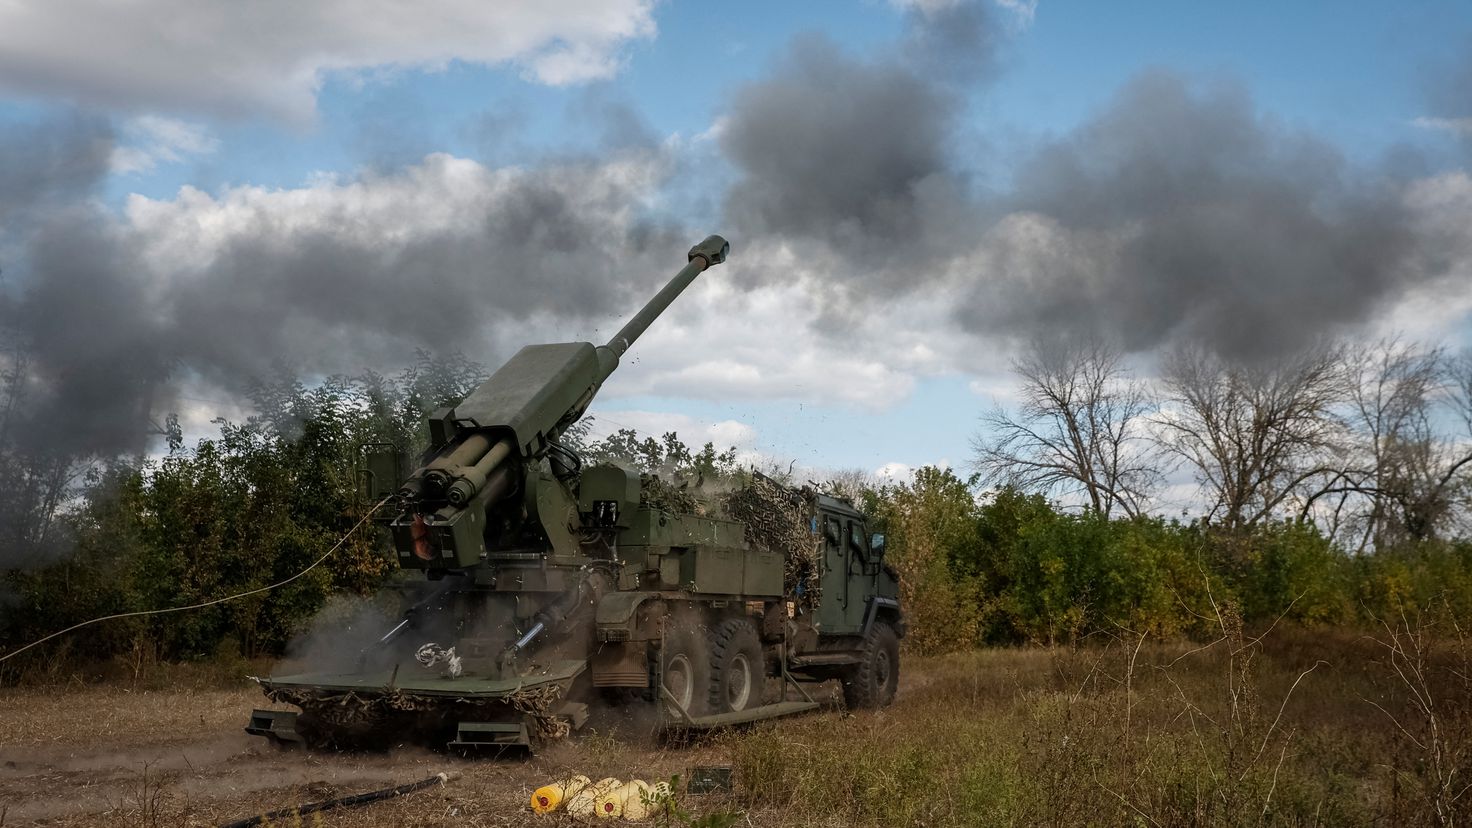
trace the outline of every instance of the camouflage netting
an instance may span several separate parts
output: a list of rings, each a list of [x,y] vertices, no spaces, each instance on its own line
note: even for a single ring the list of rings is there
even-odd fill
[[[795,595],[800,581],[804,585],[798,603],[810,608],[816,605],[819,597],[819,562],[820,542],[810,531],[808,517],[802,501],[795,493],[767,478],[758,476],[744,486],[728,492],[721,497],[721,509],[727,517],[745,524],[747,542],[757,550],[782,553],[785,559],[784,586],[788,595]]]
[[[687,483],[674,483],[663,480],[659,475],[646,474],[641,476],[640,505],[673,513],[703,513],[702,504]]]
[[[819,566],[820,542],[811,532],[803,498],[795,492],[759,475],[718,495],[711,495],[689,481],[671,482],[654,473],[641,476],[641,506],[678,514],[713,515],[745,524],[747,542],[755,549],[782,554],[785,560],[784,587],[787,595],[796,595],[799,582],[804,582],[799,604],[807,608],[815,607],[819,596]]]
[[[337,692],[310,688],[265,686],[265,694],[270,702],[294,705],[332,729],[349,732],[384,728],[394,715],[418,713],[434,714],[447,710],[447,700],[442,697],[413,694],[394,689],[362,695],[351,691]],[[475,700],[460,698],[451,703],[456,710],[491,712],[510,708],[528,717],[530,723],[544,740],[561,739],[571,732],[570,721],[554,712],[564,689],[552,683],[516,690],[503,698]]]
[[[541,735],[545,739],[558,739],[566,737],[571,731],[571,724],[567,719],[552,712],[557,702],[564,693],[560,686],[552,684],[544,684],[518,690],[507,696],[507,702],[516,710],[530,717]]]
[[[338,692],[296,687],[279,688],[266,686],[265,694],[271,702],[295,705],[327,725],[339,728],[363,728],[376,726],[392,714],[432,711],[442,704],[440,700],[406,694],[396,690],[369,695],[360,695],[351,691]]]

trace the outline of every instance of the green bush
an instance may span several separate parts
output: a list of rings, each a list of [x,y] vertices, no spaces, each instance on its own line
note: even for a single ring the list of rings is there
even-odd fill
[[[0,638],[21,643],[99,616],[179,607],[251,591],[289,578],[321,558],[358,523],[366,508],[355,492],[356,454],[366,442],[390,443],[411,454],[426,441],[417,431],[427,411],[460,399],[480,376],[479,367],[458,358],[440,362],[421,354],[420,363],[396,379],[371,376],[354,381],[333,377],[311,390],[291,379],[253,389],[258,414],[243,424],[221,422],[219,437],[203,439],[187,450],[174,435],[168,456],[136,464],[117,463],[93,475],[74,507],[57,516],[71,541],[71,553],[50,566],[2,573]],[[370,593],[393,571],[393,563],[372,526],[352,534],[323,565],[277,589],[198,610],[111,621],[68,639],[65,649],[39,650],[5,665],[12,676],[59,653],[90,660],[143,649],[161,659],[213,658],[224,651],[250,657],[278,654],[335,592]]]
[[[1068,641],[1095,634],[1210,635],[1218,630],[1217,612],[1229,605],[1249,624],[1267,625],[1281,618],[1305,625],[1365,624],[1383,616],[1438,606],[1472,618],[1472,541],[1432,541],[1358,557],[1345,553],[1311,523],[1295,521],[1267,522],[1233,534],[1206,523],[1146,518],[1105,518],[1093,512],[1066,512],[1041,497],[1006,488],[982,497],[950,471],[926,468],[912,482],[862,493],[889,531],[890,555],[902,575],[902,593],[913,632],[910,646],[923,653],[973,645]]]

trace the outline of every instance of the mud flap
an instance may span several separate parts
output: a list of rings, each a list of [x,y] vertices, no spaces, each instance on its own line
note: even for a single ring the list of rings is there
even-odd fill
[[[531,733],[525,721],[518,722],[459,722],[456,731],[456,738],[447,744],[450,749],[468,752],[490,750],[498,753],[507,750],[532,750]]]
[[[264,736],[278,747],[305,747],[305,741],[296,728],[298,713],[294,711],[283,711],[254,709],[245,730],[250,735]]]

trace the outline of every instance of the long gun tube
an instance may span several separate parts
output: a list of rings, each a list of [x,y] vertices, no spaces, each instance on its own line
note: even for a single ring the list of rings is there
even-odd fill
[[[671,279],[660,291],[603,346],[598,349],[599,361],[599,374],[598,381],[600,385],[616,369],[619,359],[638,338],[700,274],[711,266],[724,262],[729,252],[729,243],[721,236],[711,235],[691,249],[688,254],[688,264]]]

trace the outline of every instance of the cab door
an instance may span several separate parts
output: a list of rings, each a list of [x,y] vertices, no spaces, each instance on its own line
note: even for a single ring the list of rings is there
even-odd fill
[[[855,585],[850,573],[855,563],[852,542],[852,521],[846,516],[830,512],[822,512],[818,518],[823,554],[822,590],[817,620],[823,633],[842,634],[857,632],[862,622],[861,616],[863,609],[861,600],[856,601],[852,592]]]

